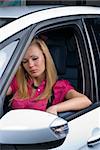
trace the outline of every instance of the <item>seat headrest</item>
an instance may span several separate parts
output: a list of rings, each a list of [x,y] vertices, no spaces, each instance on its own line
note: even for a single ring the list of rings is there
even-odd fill
[[[48,41],[47,45],[49,49],[51,54],[57,70],[58,76],[64,75],[66,70],[66,64],[67,54],[67,50],[64,40],[61,39],[57,40],[59,39],[55,39],[52,41]]]

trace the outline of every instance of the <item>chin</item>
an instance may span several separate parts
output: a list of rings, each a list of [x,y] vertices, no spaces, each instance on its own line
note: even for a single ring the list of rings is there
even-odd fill
[[[31,77],[35,78],[41,76],[38,74],[31,74]]]
[[[36,73],[30,74],[32,78],[42,77],[40,76],[44,75],[44,71],[43,73],[37,72]]]

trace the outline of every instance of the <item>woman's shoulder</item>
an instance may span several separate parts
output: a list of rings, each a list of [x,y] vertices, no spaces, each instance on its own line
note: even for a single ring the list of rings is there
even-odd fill
[[[64,79],[59,79],[61,80],[57,80],[55,84],[55,86],[58,85],[66,85],[71,84],[68,80]]]
[[[55,96],[54,95],[55,99],[59,100],[58,99],[62,100],[60,101],[64,100],[65,95],[71,90],[74,89],[74,88],[68,80],[62,79],[61,80],[57,80],[54,86],[53,87],[54,94]]]
[[[54,86],[54,89],[58,88],[61,89],[66,90],[64,89],[71,90],[69,89],[74,89],[74,88],[70,82],[68,80],[64,79],[59,79],[61,80],[57,80]]]

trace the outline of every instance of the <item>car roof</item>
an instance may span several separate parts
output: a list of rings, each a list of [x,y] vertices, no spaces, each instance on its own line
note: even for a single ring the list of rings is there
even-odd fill
[[[63,6],[65,7],[59,6],[52,6],[50,7],[55,7],[57,8],[52,8],[50,9],[49,5],[48,7],[49,9],[44,10],[41,6],[39,11],[36,11],[34,12],[35,9],[30,11],[30,10],[26,12],[24,12],[24,18],[23,16],[21,17],[22,13],[20,16],[19,14],[19,18],[14,20],[14,21],[11,22],[6,25],[2,26],[0,29],[0,35],[4,35],[2,36],[0,36],[0,42],[4,40],[10,36],[24,29],[33,24],[39,23],[39,22],[51,19],[62,17],[68,16],[72,16],[89,15],[100,15],[100,7],[96,7],[80,6]],[[17,7],[18,9],[16,9],[15,10],[18,11],[20,10],[17,10],[20,9],[23,11],[24,11],[23,7],[19,8],[19,7]],[[6,13],[8,12],[4,9],[4,10]],[[14,8],[16,7],[13,7],[13,11],[14,11]],[[34,5],[33,9],[35,7]],[[10,29],[12,28],[13,30]],[[28,6],[27,8],[29,8]],[[42,10],[40,9],[42,8]],[[32,12],[34,13],[31,13]],[[29,13],[31,14],[28,14]]]
[[[84,14],[85,12],[86,15],[85,11],[90,14],[90,13],[93,14],[91,13],[96,14],[94,13],[98,11],[99,13],[100,11],[100,7],[88,6],[72,6],[56,5],[34,5],[30,6],[14,6],[4,7],[0,7],[0,18],[18,18],[25,15],[30,13],[35,12],[42,10],[53,8],[58,7],[67,7],[69,11],[70,8],[72,13],[73,12],[74,15],[74,11],[76,15],[78,13],[76,12],[77,10],[79,14],[79,8],[80,10],[80,14]],[[82,12],[84,11],[84,13]]]
[[[27,14],[32,13],[30,12],[35,12],[46,9],[53,8],[57,7],[57,5],[36,5],[32,6],[14,6],[4,7],[0,7],[0,18],[18,18]]]

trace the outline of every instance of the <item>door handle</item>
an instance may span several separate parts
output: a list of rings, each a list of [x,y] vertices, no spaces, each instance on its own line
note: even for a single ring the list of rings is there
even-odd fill
[[[87,143],[88,146],[91,147],[97,144],[100,144],[100,134],[98,135],[96,135],[90,138],[89,139]]]
[[[92,134],[90,138],[88,139],[87,144],[89,147],[95,146],[96,144],[100,144],[100,128],[98,127],[97,127],[92,130]]]

